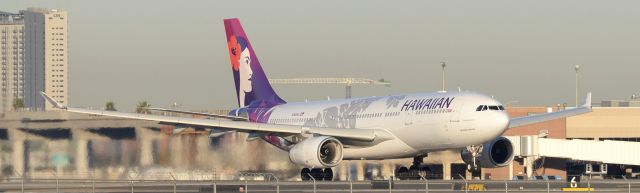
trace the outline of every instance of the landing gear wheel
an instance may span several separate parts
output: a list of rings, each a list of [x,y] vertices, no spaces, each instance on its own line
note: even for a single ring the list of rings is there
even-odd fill
[[[482,175],[480,174],[481,172],[481,168],[479,167],[474,167],[473,165],[469,164],[467,164],[467,171],[471,173],[472,177],[474,176],[478,176]]]
[[[408,176],[407,174],[407,179],[411,180],[415,180],[417,176],[418,172],[417,166],[413,165],[409,167]]]
[[[420,176],[425,177],[423,178],[427,178],[427,176],[430,172],[431,174],[431,169],[429,167],[425,166],[421,168],[419,172]],[[420,179],[422,179],[421,177]]]
[[[331,168],[325,168],[323,172],[323,176],[322,180],[327,181],[332,181],[333,177],[333,172]]]
[[[304,168],[300,171],[302,172],[300,173],[302,181],[307,181],[311,180],[310,176],[311,170],[310,172],[309,168]]]
[[[400,180],[404,180],[408,179],[409,169],[403,166],[403,167],[398,168],[396,172],[396,177],[400,179]]]
[[[401,167],[396,170],[396,177],[400,179],[401,180],[418,180],[422,179],[422,177],[426,176],[428,169],[429,171],[428,167],[422,167],[423,160],[425,156],[418,156],[413,158],[413,163],[409,168],[405,167]]]
[[[323,178],[323,170],[319,168],[313,168],[315,169],[311,169],[311,176],[313,176],[313,177],[316,181],[318,180],[322,180]]]

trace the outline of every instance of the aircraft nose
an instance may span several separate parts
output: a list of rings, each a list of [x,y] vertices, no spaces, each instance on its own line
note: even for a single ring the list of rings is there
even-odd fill
[[[509,126],[510,119],[506,111],[496,111],[492,113],[495,113],[493,120],[492,122],[491,120],[491,128],[494,129],[497,134],[497,135],[501,135],[503,133],[508,129],[508,124]]]

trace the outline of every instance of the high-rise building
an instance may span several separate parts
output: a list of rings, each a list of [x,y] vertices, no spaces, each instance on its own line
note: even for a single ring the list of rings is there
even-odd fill
[[[24,66],[25,62],[24,49],[24,28],[23,15],[5,12],[0,12],[0,63],[1,67],[0,92],[0,112],[4,112],[13,110],[13,104],[18,100],[22,100],[24,97]]]
[[[34,111],[50,110],[55,109],[40,96],[40,92],[43,91],[63,105],[68,104],[68,23],[66,11],[49,10],[44,8],[29,8],[17,14],[5,12],[0,12],[0,51],[2,72],[0,82],[0,112],[14,110],[12,105],[18,101],[22,101],[26,109]]]
[[[66,11],[50,10],[42,8],[27,8],[29,9],[19,12],[24,15],[24,35],[25,55],[24,78],[24,101],[26,106],[31,110],[49,110],[55,109],[40,96],[40,92],[43,91],[57,101],[64,105],[68,104],[68,16]]]

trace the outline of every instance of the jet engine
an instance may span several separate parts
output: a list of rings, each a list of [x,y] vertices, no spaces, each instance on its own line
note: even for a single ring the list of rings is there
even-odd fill
[[[503,167],[509,165],[513,158],[513,146],[510,140],[504,137],[499,137],[492,141],[486,143],[480,148],[475,152],[476,157],[474,161],[474,155],[473,148],[463,148],[461,152],[461,156],[463,161],[467,164],[474,166],[478,166],[484,168],[490,168]]]
[[[311,137],[306,139],[295,145],[290,149],[289,153],[289,157],[292,162],[296,164],[303,165],[313,168],[324,168],[333,167],[339,164],[342,160],[343,156],[342,152],[343,146],[341,142],[335,138],[327,136],[320,136],[318,137]]]

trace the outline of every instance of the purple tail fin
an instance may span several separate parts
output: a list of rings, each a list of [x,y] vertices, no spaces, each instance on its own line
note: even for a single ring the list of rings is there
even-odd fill
[[[269,107],[279,104],[286,103],[275,92],[269,82],[251,45],[238,19],[236,18],[224,20],[229,52],[234,77],[238,100],[239,107],[243,107],[247,106],[254,107]]]

